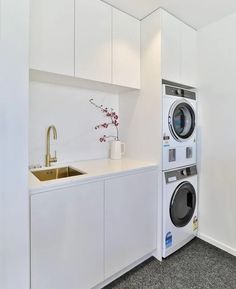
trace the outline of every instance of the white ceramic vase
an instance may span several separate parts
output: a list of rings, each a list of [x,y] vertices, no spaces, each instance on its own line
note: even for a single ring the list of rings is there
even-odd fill
[[[119,141],[115,140],[110,142],[110,159],[117,160],[121,159],[125,152],[125,144]]]

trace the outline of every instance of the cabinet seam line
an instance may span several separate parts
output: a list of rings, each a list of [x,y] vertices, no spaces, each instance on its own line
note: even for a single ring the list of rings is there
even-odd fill
[[[111,6],[111,81],[112,85],[114,81],[113,72],[113,66],[114,62],[113,55],[114,44],[113,43],[114,39],[113,26],[113,9]]]
[[[74,77],[76,77],[76,0],[74,0]]]
[[[103,181],[103,280],[105,280],[105,181]]]

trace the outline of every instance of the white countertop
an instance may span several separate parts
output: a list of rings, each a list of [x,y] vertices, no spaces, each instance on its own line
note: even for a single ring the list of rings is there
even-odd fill
[[[157,169],[158,165],[154,163],[149,162],[130,159],[113,160],[107,159],[100,160],[95,160],[83,161],[68,163],[61,165],[55,165],[50,168],[59,167],[69,166],[78,170],[85,172],[87,174],[65,178],[47,181],[39,181],[29,170],[29,190],[30,194],[35,194],[56,189],[65,187],[76,184],[90,181],[94,181],[96,179],[106,178],[121,174],[148,169]],[[44,167],[42,169],[49,169]]]

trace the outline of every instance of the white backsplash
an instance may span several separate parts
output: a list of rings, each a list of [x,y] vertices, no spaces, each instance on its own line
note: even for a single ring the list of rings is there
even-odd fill
[[[54,154],[54,150],[57,150],[58,164],[66,162],[81,160],[107,158],[109,149],[108,143],[99,143],[99,137],[105,134],[114,134],[113,128],[95,130],[94,128],[97,124],[105,122],[108,119],[103,117],[102,113],[89,103],[89,99],[92,98],[99,104],[114,108],[116,112],[119,112],[119,102],[118,95],[110,93],[93,90],[81,89],[77,87],[66,86],[30,81],[30,95],[29,150],[29,165],[44,165],[45,160],[46,142],[46,134],[48,126],[53,124],[57,127],[58,138],[55,142],[51,137],[51,153]]]

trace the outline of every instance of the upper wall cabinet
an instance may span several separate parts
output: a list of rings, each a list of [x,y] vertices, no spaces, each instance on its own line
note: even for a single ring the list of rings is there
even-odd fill
[[[112,33],[111,29],[112,25],[112,7],[99,0],[75,0],[75,6],[76,14],[75,21],[75,76],[91,80],[99,81],[107,83],[111,83],[111,68],[112,58],[111,54],[112,48]]]
[[[171,81],[183,84],[194,87],[196,86],[196,31],[176,18],[171,15],[165,11],[162,11],[162,78]]]
[[[31,39],[30,44],[30,67],[33,69],[73,76],[74,74],[74,0],[31,0],[30,27],[30,35]]]
[[[30,68],[37,70],[66,75],[73,76],[84,79],[134,88],[140,88],[140,21],[122,12],[99,0],[31,0],[31,33]]]
[[[163,11],[162,16],[162,78],[168,80],[179,83],[181,82],[180,72],[181,62],[181,56],[180,58],[181,52],[181,22],[177,19],[171,15]]]
[[[193,87],[196,87],[196,79],[197,75],[196,71],[197,69],[196,61],[197,57],[197,34],[195,30],[183,23],[181,25],[181,83],[186,84]]]
[[[119,85],[131,87],[136,88],[140,88],[140,21],[116,9],[113,9],[113,73],[113,83]]]

